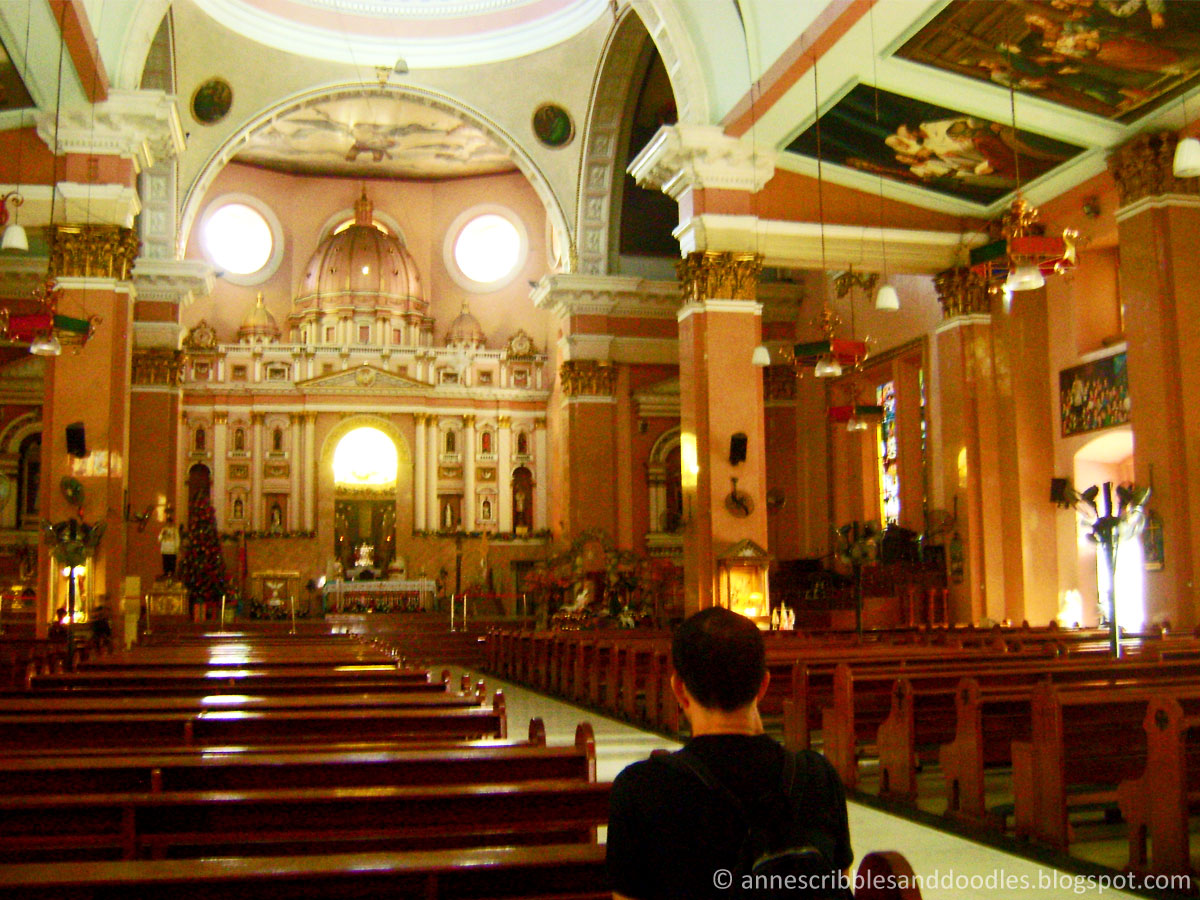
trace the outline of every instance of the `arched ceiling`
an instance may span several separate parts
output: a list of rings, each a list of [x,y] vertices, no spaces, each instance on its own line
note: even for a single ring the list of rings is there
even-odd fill
[[[391,66],[400,58],[411,68],[443,68],[483,64],[517,58],[574,37],[609,8],[607,0],[195,0],[204,11],[231,30],[279,50],[334,62]]]

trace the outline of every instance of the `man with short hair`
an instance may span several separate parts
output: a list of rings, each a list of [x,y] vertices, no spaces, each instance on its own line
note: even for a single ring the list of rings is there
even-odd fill
[[[789,798],[783,789],[787,751],[764,731],[757,706],[769,686],[763,638],[753,621],[718,606],[693,615],[678,628],[673,639],[671,688],[691,726],[691,740],[674,757],[660,756],[630,765],[619,774],[613,785],[607,852],[614,897],[648,900],[695,900],[710,897],[744,896],[728,877],[739,870],[749,827],[746,819],[769,815],[768,805],[786,804],[783,814],[794,813],[807,842],[822,852],[832,869],[845,871],[852,861],[844,792],[831,766],[817,753],[799,755],[796,776],[803,781]],[[708,777],[733,797],[704,783]]]

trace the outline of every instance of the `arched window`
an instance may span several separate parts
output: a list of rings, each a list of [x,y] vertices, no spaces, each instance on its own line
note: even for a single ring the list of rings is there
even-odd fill
[[[39,516],[38,502],[39,498],[41,443],[41,436],[37,434],[25,438],[20,445],[18,465],[18,526],[37,523]]]
[[[395,485],[398,471],[398,455],[396,447],[392,440],[380,430],[370,427],[360,427],[351,431],[341,438],[334,452],[333,465],[335,483],[340,486],[355,487],[387,488]]]
[[[513,520],[514,530],[527,531],[531,529],[533,524],[533,491],[532,472],[527,468],[523,466],[518,468],[513,472],[512,484]]]

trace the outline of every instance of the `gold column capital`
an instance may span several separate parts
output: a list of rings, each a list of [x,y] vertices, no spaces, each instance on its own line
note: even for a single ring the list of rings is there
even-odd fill
[[[184,364],[182,351],[157,349],[135,349],[132,354],[131,365],[131,384],[136,385],[149,385],[179,387],[183,382],[183,372]]]
[[[547,426],[547,421],[545,417],[534,418],[534,430],[545,429]]]
[[[467,414],[463,416],[464,428],[474,428],[476,423],[476,416],[473,414]]]
[[[425,426],[428,422],[430,417],[428,413],[421,412],[417,412],[413,414],[414,423],[418,426]]]
[[[1164,131],[1140,134],[1116,150],[1108,160],[1108,169],[1116,184],[1122,206],[1127,206],[1145,198],[1167,194],[1200,194],[1200,178],[1175,178],[1173,171],[1173,159],[1179,138],[1174,132]]]
[[[616,377],[616,369],[609,361],[601,360],[582,359],[564,361],[560,366],[559,373],[564,395],[569,397],[580,396],[611,396],[615,395]]]
[[[51,277],[109,278],[121,281],[128,280],[140,249],[140,241],[134,229],[104,224],[80,224],[76,225],[56,225],[49,235],[49,273]]]
[[[991,301],[987,281],[980,275],[963,266],[945,270],[934,276],[934,283],[943,311],[944,320],[969,315],[990,315]]]
[[[500,429],[511,429],[512,425],[512,418],[508,415],[501,415],[497,417],[497,424]]]
[[[250,418],[252,425],[257,427],[262,425],[266,416],[265,412],[253,411],[250,414]]]
[[[758,280],[762,269],[762,257],[754,253],[740,253],[713,251],[694,251],[675,264],[681,290],[683,304],[702,302],[709,299],[756,300]]]
[[[226,425],[228,421],[228,411],[224,410],[216,410],[213,415],[215,424],[220,425]]]

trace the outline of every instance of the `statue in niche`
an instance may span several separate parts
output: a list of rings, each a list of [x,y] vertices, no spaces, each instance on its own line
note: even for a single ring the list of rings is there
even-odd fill
[[[242,520],[244,517],[244,502],[239,498],[234,500],[233,509],[233,518],[236,520]]]
[[[283,526],[282,517],[282,510],[280,504],[276,502],[272,506],[270,512],[270,527],[272,531],[281,531]]]
[[[202,427],[198,427],[195,433],[194,445],[196,451],[206,451],[206,430]]]
[[[482,504],[481,511],[481,517],[483,520],[490,521],[492,517],[492,508],[490,500],[485,499]]]
[[[519,432],[517,436],[517,455],[528,455],[528,438],[526,432]]]
[[[487,431],[484,431],[481,436],[481,453],[488,454],[492,452],[492,439],[491,432]]]
[[[234,451],[245,451],[245,431],[241,428],[237,428],[234,433]]]
[[[283,434],[282,429],[278,428],[273,429],[272,442],[272,449],[276,452],[281,452],[283,449]]]
[[[452,454],[456,452],[456,436],[454,431],[450,430],[446,431],[445,444],[445,453]]]

